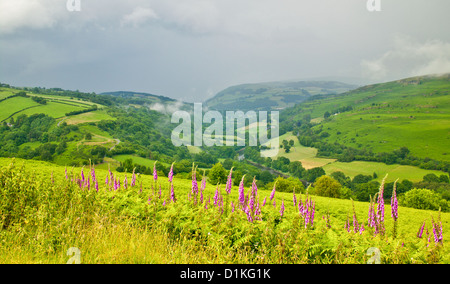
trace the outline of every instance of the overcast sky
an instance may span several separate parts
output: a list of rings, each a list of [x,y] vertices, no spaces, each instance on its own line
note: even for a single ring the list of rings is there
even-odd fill
[[[109,0],[80,0],[81,11],[70,12],[67,8],[67,0],[0,0],[0,82],[18,86],[58,87],[88,92],[125,91],[147,92],[192,102],[201,102],[229,86],[245,83],[327,77],[349,77],[368,82],[381,82],[424,74],[450,72],[450,0],[381,0],[381,12],[369,12],[365,0],[133,0],[129,1]]]

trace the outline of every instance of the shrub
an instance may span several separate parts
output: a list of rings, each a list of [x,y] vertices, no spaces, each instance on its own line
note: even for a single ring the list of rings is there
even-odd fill
[[[327,197],[339,198],[341,193],[341,184],[336,180],[328,176],[323,176],[317,179],[314,185],[316,191],[315,191],[317,195]]]
[[[274,185],[275,181],[276,182],[276,191],[283,192],[289,192],[289,193],[293,192],[294,188],[296,192],[304,192],[304,187],[302,182],[298,179],[291,177],[290,177],[286,179],[282,177],[278,177],[274,182],[267,184],[266,188],[268,189],[272,189]]]
[[[410,207],[418,209],[433,210],[439,210],[440,207],[444,211],[448,211],[449,205],[447,201],[443,199],[441,195],[431,190],[425,189],[414,189],[409,191],[402,196],[399,201],[400,205],[407,207]]]

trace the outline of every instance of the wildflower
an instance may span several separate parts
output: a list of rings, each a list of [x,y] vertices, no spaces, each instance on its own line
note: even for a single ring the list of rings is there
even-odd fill
[[[232,183],[232,175],[233,167],[232,169],[231,167],[230,172],[228,176],[226,186],[226,190],[227,194],[230,194],[231,193]]]
[[[81,170],[81,181],[83,185],[85,182],[85,178],[83,170],[84,166]]]
[[[108,185],[109,183],[108,175],[106,175],[105,181],[105,185]]]
[[[254,179],[252,183],[252,196],[256,197],[257,195],[257,189],[258,191],[256,183],[256,179],[254,176]]]
[[[192,188],[191,190],[192,194],[197,195],[198,191],[198,185],[196,177],[196,171],[193,167],[192,176]]]
[[[310,219],[310,223],[313,227],[314,223],[315,209],[315,202],[312,203],[311,215]]]
[[[391,198],[391,215],[395,222],[398,218],[398,202],[396,192],[396,185],[397,181],[394,183],[393,194]]]
[[[239,202],[242,208],[243,206],[244,208],[245,200],[245,195],[244,190],[245,192],[244,185],[244,181],[245,175],[244,175],[241,180],[239,187]]]
[[[265,197],[263,201],[262,207],[263,206],[264,207],[266,205],[267,197]]]
[[[172,163],[168,176],[168,181],[171,183],[173,180],[173,167],[174,163]]]
[[[127,189],[128,185],[127,177],[125,174],[124,183],[124,189]]]
[[[96,180],[95,167],[92,167],[91,171],[92,181],[95,182]]]
[[[160,183],[159,187],[159,191],[158,194],[160,200],[162,195],[161,185]]]
[[[330,217],[329,211],[327,211],[327,213],[326,218],[324,215],[323,217],[326,221],[326,226],[327,228],[331,228]]]
[[[434,238],[434,240],[436,244],[442,242],[443,238],[442,231],[442,222],[440,222],[440,227],[436,221],[435,223],[433,217],[432,219],[432,226]]]
[[[205,170],[203,174],[202,181],[200,191],[200,203],[203,203],[203,199],[204,199],[203,193],[206,187],[206,177]]]
[[[157,161],[155,161],[153,169],[153,177],[155,182],[157,181],[158,177],[157,173],[156,166]]]
[[[358,233],[356,232],[359,231],[359,226],[356,215],[354,213],[353,218],[353,223],[354,229],[354,233]]]
[[[280,216],[282,219],[285,210],[284,201],[283,199],[282,202],[282,203],[280,207],[280,215],[282,216]]]
[[[136,177],[135,170],[136,168],[133,169],[131,184],[131,187],[134,187],[136,183]]]
[[[295,193],[295,189],[294,187],[293,194],[293,200],[294,208],[297,204],[297,198]]]
[[[300,197],[298,204],[299,213],[303,216],[304,216],[304,206],[301,198]]]
[[[217,206],[219,205],[218,200],[219,202],[220,194],[219,190],[219,186],[218,184],[215,192],[214,201],[214,205]]]
[[[257,192],[256,180],[255,177],[252,183],[252,187],[251,194],[249,202],[249,206],[252,213],[254,212],[255,198],[256,200]]]
[[[377,211],[377,216],[379,220],[377,220],[381,223],[385,222],[384,221],[384,189],[385,181],[387,177],[387,174],[386,176],[383,180],[379,190],[378,199],[377,204],[378,202]]]
[[[271,202],[274,198],[276,190],[276,185],[277,181],[276,183],[275,181],[273,189],[270,196],[270,197]]]
[[[371,196],[370,199],[369,209],[368,216],[368,226],[371,227],[375,227],[375,222],[376,224],[375,217],[375,213],[374,209],[373,200]]]
[[[113,182],[114,180],[114,176],[110,169],[109,168],[110,181]]]
[[[170,197],[170,201],[175,203],[176,201],[176,199],[174,191],[173,183],[171,183],[171,190]]]
[[[67,167],[65,167],[65,176],[66,180],[68,180],[68,176]]]
[[[116,192],[119,188],[120,187],[118,183],[118,180],[115,180],[113,181],[114,185],[114,189]]]
[[[98,182],[96,179],[95,184],[95,188],[97,192],[99,191]]]
[[[424,221],[422,225],[417,234],[418,239],[419,238],[422,238],[424,227],[425,229],[425,225],[426,221]]]
[[[347,232],[350,232],[350,224],[348,214],[347,216],[347,220],[345,226],[345,230],[346,228]]]
[[[359,231],[359,234],[362,235],[362,232],[365,231],[364,227],[364,223],[363,225],[362,223]]]
[[[260,217],[261,213],[259,198],[257,204],[256,202],[255,214],[255,218],[259,220],[261,220],[261,215]]]
[[[248,221],[251,222],[253,222],[253,217],[252,219],[251,213],[248,207],[246,207],[244,211],[246,213]]]

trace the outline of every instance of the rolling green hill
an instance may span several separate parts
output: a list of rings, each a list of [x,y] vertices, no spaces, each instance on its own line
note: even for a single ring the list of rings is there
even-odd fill
[[[332,94],[341,93],[355,88],[356,86],[338,82],[326,81],[300,81],[298,82],[274,82],[254,84],[246,84],[230,87],[220,92],[215,96],[205,102],[209,108],[221,111],[235,111],[239,110],[243,111],[254,110],[279,110],[287,108],[304,101],[313,96],[321,94]]]
[[[305,102],[283,112],[281,116],[284,121],[284,127],[291,130],[296,129],[300,135],[300,141],[307,144],[318,142],[332,144],[338,144],[357,149],[376,153],[391,152],[406,146],[410,155],[424,159],[428,158],[440,161],[450,161],[450,153],[448,149],[450,142],[450,74],[438,76],[426,76],[410,78],[387,83],[366,86],[341,94],[325,96],[316,96]],[[310,119],[313,125],[306,130],[304,122]]]

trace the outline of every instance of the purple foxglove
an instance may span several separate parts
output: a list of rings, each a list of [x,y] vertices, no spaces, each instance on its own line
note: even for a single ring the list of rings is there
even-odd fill
[[[396,192],[396,185],[397,181],[394,183],[393,194],[391,198],[391,215],[395,222],[398,218],[398,202]]]
[[[158,177],[157,173],[156,166],[157,161],[155,161],[153,169],[153,178],[155,182],[157,181]]]
[[[293,202],[295,208],[297,204],[297,198],[295,193],[295,189],[294,187],[293,194]]]
[[[168,176],[168,181],[171,183],[173,180],[173,167],[174,163],[172,163]]]
[[[219,205],[219,201],[220,195],[219,191],[219,187],[218,185],[215,192],[214,201],[214,205],[217,206]]]
[[[258,191],[256,183],[256,181],[255,177],[252,183],[252,186],[251,195],[256,198],[257,194],[257,189]]]
[[[81,180],[84,185],[85,183],[85,178],[83,170],[83,167],[81,170]]]
[[[419,238],[422,238],[424,227],[425,229],[425,225],[426,221],[424,221],[422,225],[417,234],[418,239]]]
[[[274,198],[276,190],[276,183],[275,181],[273,189],[270,196],[270,197],[271,202]]]
[[[230,194],[231,193],[232,185],[232,173],[233,169],[232,167],[228,176],[226,186],[226,190],[227,194]]]
[[[313,202],[311,209],[311,210],[310,224],[313,226],[314,224],[315,208],[315,202]]]
[[[173,183],[171,183],[171,190],[170,197],[170,201],[175,203],[176,201],[176,199],[174,191]]]
[[[196,177],[196,171],[197,170],[193,169],[192,174],[192,186],[191,191],[193,195],[197,195],[198,193],[198,185]]]
[[[245,202],[245,195],[244,190],[245,192],[244,185],[244,181],[245,175],[244,175],[241,180],[239,187],[239,202],[242,208],[244,206]]]
[[[280,207],[280,216],[282,219],[285,210],[284,201],[283,199],[282,202],[282,203]]]
[[[135,167],[133,170],[131,183],[131,187],[134,187],[136,184],[136,180]]]

